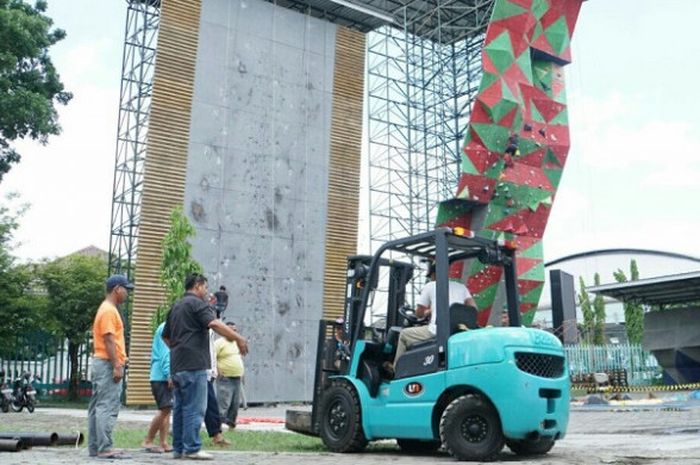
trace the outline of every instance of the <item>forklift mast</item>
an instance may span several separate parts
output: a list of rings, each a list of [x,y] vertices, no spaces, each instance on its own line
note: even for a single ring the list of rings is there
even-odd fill
[[[364,317],[366,309],[362,308],[362,296],[368,284],[370,289],[376,289],[379,276],[378,272],[373,273],[373,283],[366,283],[374,256],[348,256],[347,275],[347,289],[344,316],[344,333],[349,336],[349,341],[351,345],[361,336],[364,329],[364,321],[357,321]],[[387,259],[379,259],[379,266],[389,268],[386,315],[388,326],[396,326],[398,322],[398,309],[405,305],[406,287],[413,276],[413,264]]]

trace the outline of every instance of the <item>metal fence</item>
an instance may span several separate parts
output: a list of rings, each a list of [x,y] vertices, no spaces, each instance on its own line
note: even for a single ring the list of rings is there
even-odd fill
[[[569,365],[570,374],[574,382],[586,382],[586,378],[593,373],[600,372],[609,373],[613,372],[624,373],[625,380],[624,384],[639,386],[654,384],[659,378],[661,369],[656,359],[650,352],[646,351],[639,344],[613,344],[609,345],[577,345],[565,346],[566,353]]]
[[[12,350],[0,352],[0,367],[5,372],[8,383],[26,372],[32,373],[32,382],[40,398],[57,397],[67,397],[70,372],[70,363],[67,340],[44,333],[33,333],[35,334],[18,336]],[[90,338],[86,337],[85,343],[81,344],[78,350],[78,372],[80,377],[79,396],[90,396],[89,370],[92,347]]]

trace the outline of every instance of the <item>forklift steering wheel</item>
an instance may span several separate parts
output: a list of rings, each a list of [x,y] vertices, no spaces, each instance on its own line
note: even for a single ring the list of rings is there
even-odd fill
[[[398,309],[398,313],[408,322],[410,326],[416,326],[424,324],[427,322],[427,318],[419,318],[416,314],[414,309],[407,305],[405,305]]]

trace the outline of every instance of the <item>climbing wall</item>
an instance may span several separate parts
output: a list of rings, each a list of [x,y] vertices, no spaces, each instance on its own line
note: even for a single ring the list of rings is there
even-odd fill
[[[542,238],[569,150],[569,134],[563,68],[570,60],[570,42],[582,0],[496,0],[483,47],[483,77],[473,109],[463,148],[461,175],[455,198],[441,203],[436,224],[447,226],[462,226],[483,237],[514,240],[517,245],[517,267],[520,308],[525,325],[531,323],[544,283]],[[474,296],[479,308],[479,322],[483,325],[498,318],[504,303],[503,277],[500,269],[474,261],[456,264],[450,269],[451,277],[464,280]]]
[[[203,0],[194,87],[184,207],[197,232],[192,241],[194,256],[203,266],[212,288],[225,285],[231,298],[223,319],[234,321],[250,342],[250,353],[245,359],[247,401],[311,400],[319,318],[332,308],[323,305],[324,297],[335,285],[326,276],[340,276],[340,292],[344,296],[345,256],[355,252],[360,157],[364,48],[364,36],[328,22],[260,0]],[[329,263],[341,263],[342,270],[328,270]],[[344,300],[335,298],[338,307]]]

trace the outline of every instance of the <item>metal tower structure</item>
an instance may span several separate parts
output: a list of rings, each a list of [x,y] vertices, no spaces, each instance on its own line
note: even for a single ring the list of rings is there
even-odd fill
[[[126,274],[132,280],[136,255],[144,164],[145,159],[152,88],[160,14],[160,0],[128,0],[123,56],[113,193],[109,255],[109,273],[117,273]]]
[[[372,251],[388,240],[428,230],[433,227],[439,201],[452,197],[460,175],[460,155],[471,108],[481,77],[481,48],[494,0],[475,0],[445,1],[436,0],[423,2],[404,2],[404,6],[393,11],[394,26],[386,26],[368,34],[367,58],[368,62],[367,97],[369,158],[369,225],[370,247]]]

